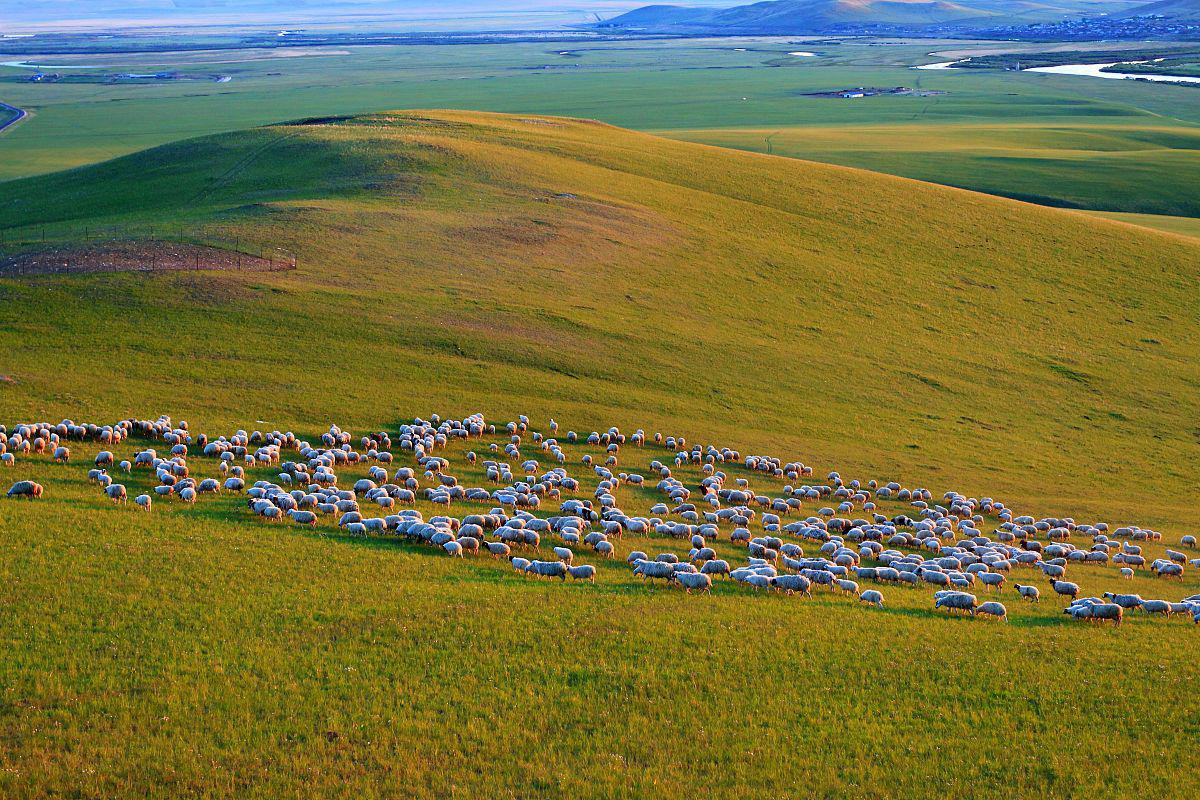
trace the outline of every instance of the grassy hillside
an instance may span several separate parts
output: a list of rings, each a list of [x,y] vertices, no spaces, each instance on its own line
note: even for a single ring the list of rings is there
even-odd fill
[[[1198,377],[1192,362],[1195,246],[1189,241],[1046,209],[860,172],[676,143],[589,123],[448,113],[362,116],[342,122],[271,127],[169,145],[94,167],[15,183],[0,207],[9,240],[30,220],[52,238],[115,224],[181,225],[295,251],[301,269],[282,277],[180,276],[34,279],[6,285],[9,303],[46,312],[13,319],[2,333],[14,382],[0,385],[4,418],[129,413],[147,398],[188,397],[191,415],[226,425],[241,424],[241,407],[297,427],[335,413],[353,425],[387,423],[396,370],[417,407],[454,397],[467,407],[509,399],[496,413],[513,413],[539,396],[547,413],[564,401],[594,425],[621,408],[652,409],[662,423],[690,419],[698,405],[736,425],[751,413],[762,430],[780,427],[804,442],[845,456],[946,470],[950,461],[987,465],[1007,486],[1040,496],[1045,467],[1059,473],[1064,494],[1130,479],[1147,498],[1186,475],[1147,475],[1147,464],[1169,467],[1196,451],[1189,388]],[[366,339],[335,371],[309,369],[331,343]],[[96,392],[91,370],[112,363],[111,382]],[[302,387],[317,398],[317,409],[288,396]],[[117,363],[106,345],[80,347],[80,342],[124,344]]]
[[[99,422],[168,412],[211,434],[265,426],[315,435],[333,421],[358,433],[430,413],[554,416],[578,431],[619,424],[803,460],[817,469],[1000,497],[1024,511],[1159,526],[1171,543],[1189,531],[1198,456],[1196,239],[861,171],[675,142],[579,120],[441,112],[396,112],[265,128],[181,142],[80,170],[10,183],[0,206],[0,229],[46,222],[50,243],[83,225],[178,224],[298,252],[299,268],[289,273],[155,273],[1,278],[0,421],[71,418]],[[1194,630],[1138,618],[1119,630],[1062,625],[1053,605],[1015,611],[1009,627],[934,616],[927,593],[888,592],[896,608],[875,616],[844,598],[755,597],[728,585],[708,599],[643,588],[618,564],[603,565],[597,587],[525,582],[492,561],[451,562],[420,547],[259,525],[228,495],[189,510],[166,503],[149,516],[105,507],[81,478],[89,446],[68,467],[22,458],[8,475],[42,480],[49,496],[36,505],[0,500],[0,574],[10,615],[0,645],[0,795],[273,796],[593,796],[707,790],[734,797],[818,787],[829,797],[981,796],[1005,789],[1063,798],[1097,792],[1188,797],[1197,787],[1186,763]],[[1192,576],[1182,587],[1140,579],[1130,588],[1148,595],[1197,591]],[[1111,572],[1078,572],[1087,592],[1111,588]],[[1088,742],[1088,757],[1060,743],[1063,729]]]

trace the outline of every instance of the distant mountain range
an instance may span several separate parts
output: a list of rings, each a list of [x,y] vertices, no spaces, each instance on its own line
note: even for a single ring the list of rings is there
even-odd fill
[[[638,29],[650,31],[707,32],[762,34],[818,33],[853,27],[918,27],[961,24],[991,25],[1004,23],[1057,21],[1068,17],[1109,13],[1134,14],[1137,10],[1130,1],[1097,2],[1092,0],[923,0],[769,0],[723,9],[708,9],[667,5],[650,5],[608,20],[603,27]],[[1200,0],[1163,0],[1152,5],[1197,12]],[[1146,10],[1142,13],[1169,13]]]
[[[1161,16],[1171,20],[1200,22],[1200,0],[1161,0],[1143,5],[1121,12],[1119,16],[1124,17],[1147,16]]]

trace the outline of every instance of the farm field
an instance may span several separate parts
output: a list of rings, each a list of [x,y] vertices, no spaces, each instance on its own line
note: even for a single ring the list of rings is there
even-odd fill
[[[845,127],[803,126],[754,130],[742,129],[670,132],[674,137],[716,145],[842,164],[954,185],[1032,202],[1069,207],[1191,217],[1200,216],[1200,199],[1192,189],[1200,180],[1200,127],[1186,128],[1130,120],[1092,124],[1081,121],[1063,126],[1041,123],[960,124],[943,121],[883,126],[856,125],[851,136]]]
[[[201,433],[288,429],[314,442],[334,422],[359,436],[437,413],[458,418],[477,411],[500,424],[526,413],[540,431],[552,416],[574,431],[643,429],[811,465],[815,472],[1000,498],[1019,513],[1154,527],[1164,539],[1144,544],[1150,558],[1198,533],[1192,498],[1200,449],[1196,314],[1200,243],[1193,238],[892,176],[657,137],[587,120],[458,111],[380,112],[203,136],[74,170],[13,181],[0,201],[0,229],[68,251],[82,228],[157,226],[296,253],[296,268],[280,272],[161,272],[0,276],[6,316],[0,326],[0,421],[107,422],[169,414]],[[258,520],[237,494],[157,500],[151,513],[112,505],[85,477],[98,445],[74,443],[71,464],[23,454],[0,474],[45,485],[40,501],[0,500],[0,566],[6,622],[0,637],[0,796],[635,796],[709,791],[736,798],[821,788],[826,797],[996,796],[1194,796],[1200,785],[1185,765],[1195,744],[1195,625],[1130,613],[1120,628],[1070,621],[1032,570],[1011,579],[1044,587],[1041,605],[1023,605],[1006,589],[1009,624],[934,612],[931,589],[883,586],[883,610],[825,591],[794,598],[720,581],[709,596],[642,584],[623,562],[630,549],[687,554],[686,540],[622,537],[613,561],[578,551],[599,573],[596,585],[532,580],[485,556],[454,560],[424,544]],[[1176,601],[1200,589],[1194,568],[1180,581],[1119,577],[1115,566],[1069,566],[1084,594],[1123,590]],[[476,441],[441,450],[465,486],[490,486],[463,455]],[[596,448],[564,444],[564,465],[590,498],[594,480],[579,459]],[[644,473],[669,451],[625,446],[619,468]],[[729,475],[773,495],[786,483],[732,464]],[[642,514],[659,493],[621,485],[617,499]],[[115,448],[122,459],[158,443],[136,438]],[[215,459],[192,458],[195,477],[217,477]],[[140,470],[127,480],[131,498],[155,482]],[[361,465],[338,468],[340,486],[366,475]],[[684,465],[677,476],[696,491],[700,469]],[[253,467],[246,478],[276,480],[277,468]],[[487,511],[489,503],[457,503],[454,514]],[[718,556],[745,558],[724,540]]]
[[[64,70],[62,83],[28,84],[29,69],[0,66],[0,99],[39,113],[0,142],[0,178],[12,178],[92,163],[143,148],[193,136],[318,115],[368,113],[384,108],[448,107],[581,117],[691,140],[867,168],[1054,205],[1112,211],[1195,217],[1196,133],[1200,118],[1195,88],[980,70],[915,71],[911,66],[997,48],[997,44],[927,40],[866,41],[790,38],[438,46],[303,48],[285,55],[254,50],[59,57],[54,62],[100,67],[104,70]],[[83,82],[82,74],[171,70],[189,79],[144,83]],[[926,96],[884,96],[846,100],[806,96],[856,86],[915,88]]]
[[[1174,217],[1146,214],[1131,214],[1116,212],[1089,212],[1099,216],[1111,219],[1145,226],[1183,235],[1200,238],[1200,222],[1196,218],[1186,217]]]

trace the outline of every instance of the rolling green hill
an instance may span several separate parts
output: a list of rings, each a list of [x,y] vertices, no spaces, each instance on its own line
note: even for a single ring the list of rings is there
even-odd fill
[[[159,397],[165,377],[198,417],[235,425],[229,402],[302,425],[287,387],[305,386],[320,400],[308,413],[348,415],[348,424],[380,423],[378,401],[393,391],[378,362],[413,376],[404,389],[418,405],[453,397],[469,406],[508,396],[512,407],[565,402],[589,418],[627,408],[653,409],[663,422],[688,420],[700,406],[716,415],[753,416],[762,430],[784,427],[809,446],[833,447],[839,456],[948,469],[969,430],[969,460],[996,470],[995,477],[1036,496],[1035,464],[1062,474],[1063,492],[1106,485],[1116,476],[1140,482],[1149,497],[1171,476],[1146,476],[1146,463],[1175,464],[1197,447],[1189,416],[1193,337],[1195,242],[1068,213],[869,173],[661,140],[593,123],[442,112],[386,114],[263,128],[172,144],[88,168],[12,183],[0,205],[0,223],[10,241],[24,231],[60,239],[118,224],[180,226],[294,251],[301,268],[284,276],[190,275],[39,278],[8,284],[9,302],[47,312],[12,320],[2,337],[16,382],[0,385],[0,417],[128,414],[135,398]],[[336,371],[304,375],[328,339],[362,348]],[[85,339],[120,345],[121,356],[66,344]],[[87,391],[101,362],[113,376],[105,392]],[[306,332],[282,344],[278,326]],[[733,321],[739,339],[731,342],[718,321]],[[1091,457],[1099,445],[1110,454],[1102,466]],[[163,323],[190,334],[161,337]],[[209,349],[221,355],[211,363],[194,361]]]
[[[107,421],[169,413],[210,434],[274,427],[312,437],[335,422],[358,434],[431,413],[558,419],[577,431],[620,425],[802,460],[816,469],[999,497],[1022,511],[1159,526],[1171,544],[1192,529],[1197,437],[1199,239],[869,172],[661,139],[584,120],[407,110],[277,125],[170,144],[90,167],[4,184],[0,232],[63,254],[81,229],[180,229],[296,252],[297,269],[285,272],[138,272],[0,277],[0,420]],[[95,448],[80,445],[71,465],[23,457],[5,474],[45,482],[47,498],[27,503],[0,499],[0,577],[7,614],[0,646],[0,795],[7,797],[610,796],[706,791],[724,797],[808,794],[845,797],[997,796],[1193,795],[1198,781],[1189,769],[1194,629],[1182,622],[1133,618],[1119,629],[1064,623],[1052,600],[1019,608],[1009,592],[1010,625],[934,614],[924,590],[888,589],[889,609],[876,613],[828,592],[806,601],[723,584],[709,598],[641,586],[620,562],[604,563],[596,586],[525,581],[492,559],[450,560],[420,546],[259,523],[228,493],[190,507],[165,501],[150,515],[108,506],[82,477]],[[1192,572],[1182,585],[1140,576],[1130,590],[1173,596],[1198,589]],[[1112,589],[1111,573],[1078,568],[1086,592]],[[1087,757],[1060,743],[1064,729],[1087,744]],[[639,544],[677,551],[681,543],[656,539]],[[216,473],[211,460],[194,459],[196,474]]]

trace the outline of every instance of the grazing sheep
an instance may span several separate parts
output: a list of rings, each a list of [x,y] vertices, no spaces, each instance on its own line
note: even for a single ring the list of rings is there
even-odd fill
[[[25,480],[14,482],[7,493],[7,497],[18,499],[36,499],[42,497],[44,491],[43,486],[33,481]]]
[[[595,584],[596,569],[594,565],[588,564],[582,564],[575,566],[568,566],[567,570],[570,577],[575,580],[588,580]]]
[[[1079,591],[1079,585],[1070,582],[1051,579],[1050,583],[1053,590],[1057,595],[1074,600],[1078,597]]]
[[[1065,568],[1061,565],[1045,562],[1038,565],[1046,576],[1052,579],[1061,578],[1065,576]]]
[[[712,582],[711,577],[706,574],[679,570],[674,572],[667,582],[673,581],[681,586],[688,595],[694,589],[704,592],[711,592]]]
[[[1081,619],[1089,621],[1112,621],[1116,627],[1121,625],[1123,618],[1123,611],[1121,607],[1115,604],[1084,604],[1082,605],[1072,605],[1064,609],[1064,613],[1070,615],[1076,619]]]
[[[567,566],[560,561],[548,562],[536,560],[531,562],[527,569],[532,574],[538,577],[548,577],[552,578],[556,577],[565,582],[567,575]]]
[[[661,578],[669,581],[675,573],[671,564],[666,562],[642,560],[635,563],[633,571],[633,574],[645,579]]]
[[[87,476],[115,502],[127,502],[126,489],[109,475],[121,443],[136,435],[166,451],[145,447],[120,468],[144,468],[159,483],[134,502],[149,513],[154,495],[193,503],[201,493],[245,492],[251,512],[266,520],[315,526],[322,515],[342,515],[339,524],[352,536],[394,534],[439,548],[453,558],[486,550],[494,559],[504,555],[521,575],[595,581],[596,566],[572,562],[584,543],[610,559],[621,535],[672,537],[692,544],[686,561],[669,552],[652,559],[636,550],[626,560],[642,580],[663,579],[686,590],[711,591],[714,576],[723,575],[752,588],[809,595],[813,583],[857,595],[859,602],[883,607],[879,591],[860,591],[859,581],[933,585],[935,608],[1008,619],[1003,603],[977,601],[971,586],[1002,592],[1008,576],[1022,566],[1040,570],[1075,619],[1121,623],[1121,611],[1140,607],[1148,614],[1188,614],[1200,625],[1200,595],[1176,603],[1108,592],[1102,598],[1079,596],[1080,588],[1065,577],[1077,565],[1113,565],[1125,579],[1134,577],[1134,568],[1149,568],[1157,577],[1183,579],[1185,570],[1200,563],[1181,552],[1196,547],[1196,535],[1187,535],[1153,562],[1142,552],[1163,539],[1159,532],[1131,525],[1111,531],[1106,523],[1084,524],[1069,518],[1019,516],[998,501],[947,491],[939,503],[930,492],[891,482],[845,480],[834,471],[820,485],[794,485],[814,475],[811,467],[769,456],[743,456],[736,451],[655,433],[653,443],[673,453],[666,463],[650,460],[647,476],[613,470],[626,445],[649,446],[643,430],[628,437],[615,427],[582,437],[568,431],[565,441],[588,444],[593,453],[582,458],[596,478],[594,491],[567,473],[568,456],[552,436],[531,430],[526,416],[498,426],[478,414],[461,419],[433,417],[401,425],[398,435],[381,432],[355,437],[333,424],[312,443],[278,431],[243,431],[212,439],[164,416],[155,421],[126,420],[110,426],[39,423],[0,428],[0,462],[12,466],[15,454],[52,454],[56,462],[70,461],[69,441],[93,441],[103,446]],[[456,440],[476,446],[463,457],[493,488],[472,488],[453,475],[449,447]],[[413,508],[419,492],[421,502],[447,508],[459,501],[490,503],[489,513],[425,517]],[[747,546],[748,566],[734,568],[716,557],[721,524],[731,526],[730,544]],[[724,472],[728,465],[790,482],[774,498],[750,487],[758,481]],[[515,546],[538,548],[543,537],[556,536],[555,561],[519,559],[511,555]],[[221,478],[192,479],[187,461],[189,452],[215,461]],[[7,496],[39,498],[43,487],[31,481],[18,481]],[[875,501],[908,503],[911,516],[881,514]],[[339,489],[337,469],[366,468],[367,478],[346,480]],[[661,494],[647,517],[629,516],[645,509],[643,491]],[[1039,603],[1038,587],[1016,584],[1019,598]],[[393,447],[413,460],[389,475]],[[389,516],[364,519],[359,507],[369,502]],[[562,516],[539,518],[532,513],[552,501]],[[808,558],[799,544],[783,538],[814,542],[820,553]],[[696,486],[672,474],[672,468],[700,474]],[[271,473],[267,480],[246,479],[251,468]],[[984,536],[985,517],[998,518],[996,530]],[[617,495],[641,508],[622,508]],[[499,443],[481,440],[500,431]],[[1081,537],[1091,537],[1090,545],[1075,547]]]
[[[1111,601],[1111,603],[1118,605],[1125,609],[1132,609],[1140,607],[1144,602],[1143,598],[1136,594],[1117,594],[1110,592],[1104,592],[1103,597]]]
[[[985,588],[989,588],[994,587],[998,592],[1002,592],[1005,579],[1005,575],[995,572],[981,572],[977,576]]]
[[[772,584],[775,589],[783,592],[788,595],[799,594],[806,596],[811,597],[811,588],[812,582],[806,577],[802,575],[779,575],[774,578]]]
[[[1001,603],[993,601],[989,601],[978,606],[975,613],[992,616],[1002,621],[1007,622],[1008,620],[1006,607]]]
[[[945,608],[952,611],[965,611],[973,614],[980,603],[974,595],[968,593],[955,591],[947,591],[935,594],[935,608]]]
[[[1146,600],[1141,603],[1141,607],[1143,611],[1149,614],[1158,614],[1168,618],[1172,615],[1172,610],[1171,603],[1160,600]]]
[[[859,602],[881,608],[885,607],[882,594],[876,590],[865,590],[859,596]]]
[[[1154,570],[1158,577],[1163,578],[1168,578],[1173,577],[1182,581],[1184,569],[1182,565],[1174,563],[1162,563]]]

